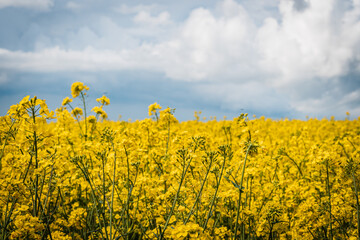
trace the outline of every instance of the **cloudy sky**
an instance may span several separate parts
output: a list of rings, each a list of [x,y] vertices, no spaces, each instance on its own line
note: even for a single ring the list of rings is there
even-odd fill
[[[360,0],[185,0],[179,1],[157,0],[153,1],[119,0],[0,0],[0,115],[5,115],[10,105],[17,103],[26,95],[37,96],[46,100],[51,109],[60,108],[63,97],[70,96],[70,87],[73,82],[81,81],[90,87],[87,101],[90,109],[96,104],[95,99],[105,94],[110,98],[112,104],[105,109],[112,120],[117,120],[120,114],[124,120],[147,118],[147,106],[156,101],[162,106],[176,108],[175,116],[180,120],[194,119],[193,111],[203,111],[202,116],[234,117],[243,112],[279,119],[284,117],[304,119],[308,116],[320,118],[334,116],[338,119],[344,119],[348,110],[353,118],[360,116]]]

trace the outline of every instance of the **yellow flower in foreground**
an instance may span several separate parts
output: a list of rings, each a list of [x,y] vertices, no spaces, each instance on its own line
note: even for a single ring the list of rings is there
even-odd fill
[[[73,83],[71,87],[71,91],[73,98],[76,98],[81,92],[82,91],[85,89],[85,90],[89,90],[89,88],[81,82],[76,82],[74,83]]]
[[[101,115],[101,116],[103,119],[107,119],[108,117],[107,113],[104,111],[103,111]]]
[[[92,111],[96,113],[97,114],[101,114],[103,110],[102,109],[102,108],[97,106],[95,107],[90,111]]]
[[[104,105],[109,105],[110,103],[109,97],[108,99],[106,96],[102,96],[101,98],[96,99],[96,101]]]
[[[67,98],[64,98],[62,102],[62,106],[64,106],[69,103],[72,102],[72,98],[71,100],[69,97],[65,97]]]
[[[88,122],[94,124],[92,123],[96,123],[96,119],[95,116],[89,116],[88,118]]]
[[[106,112],[101,108],[103,107],[99,107],[98,106],[94,107],[91,111],[95,112],[95,113],[100,115],[103,119],[106,119],[108,116]]]
[[[75,108],[71,111],[72,116],[73,115],[74,116],[83,115],[83,110],[81,108],[77,107]]]
[[[148,112],[149,116],[151,116],[155,114],[156,110],[163,108],[156,102],[152,104],[148,107]]]
[[[24,105],[28,103],[29,101],[30,96],[29,95],[25,97],[19,102],[19,105]]]

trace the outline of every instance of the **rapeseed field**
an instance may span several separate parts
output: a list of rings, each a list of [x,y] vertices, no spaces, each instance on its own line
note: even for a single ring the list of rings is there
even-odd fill
[[[174,109],[161,107],[157,102],[149,106],[149,118],[133,122],[107,120],[106,106],[111,102],[106,96],[97,99],[98,105],[87,110],[86,92],[90,89],[82,83],[76,81],[71,88],[71,98],[66,97],[55,113],[48,110],[45,100],[27,96],[16,105],[11,106],[6,116],[0,117],[0,235],[1,239],[154,239],[354,239],[360,239],[359,201],[360,181],[360,120],[309,119],[305,121],[297,120],[274,120],[261,117],[251,121],[245,113],[232,120],[217,120],[201,121],[196,113],[195,120],[180,122],[174,117]]]

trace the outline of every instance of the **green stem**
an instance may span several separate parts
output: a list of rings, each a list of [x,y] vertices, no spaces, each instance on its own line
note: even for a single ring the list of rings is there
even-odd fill
[[[165,156],[167,157],[169,145],[170,137],[170,117],[169,115],[168,124],[168,132],[166,146],[166,151]]]
[[[124,145],[125,155],[126,153],[127,169],[127,186],[128,194],[126,204],[126,216],[127,214],[126,221],[126,239],[129,239],[129,235],[130,219],[130,211],[129,213],[130,205],[130,201],[132,188],[130,185],[130,168],[129,157],[128,152],[125,146]]]
[[[78,117],[76,115],[75,117],[77,122],[79,126],[79,128],[81,132],[82,135],[84,136],[84,135],[80,122]],[[68,102],[67,104],[73,111],[74,109]]]
[[[243,181],[246,165],[247,157],[250,149],[252,145],[252,143],[250,143],[247,149],[245,159],[243,165],[242,174],[240,183],[239,188],[239,197],[237,207],[237,214],[236,218],[235,227],[233,238],[235,240],[236,238],[238,225],[238,221],[240,213],[241,195],[242,191],[242,187]]]
[[[35,197],[33,211],[33,215],[34,217],[37,216],[38,210],[37,212],[38,205],[37,207],[38,197],[38,184],[39,179],[38,178],[38,174],[36,174],[35,179]],[[36,130],[34,130],[33,134],[34,142],[34,146],[35,164],[35,170],[38,169],[38,154],[37,137]],[[34,105],[31,109],[33,124],[36,125],[36,118],[35,107]]]
[[[357,217],[357,224],[358,236],[358,240],[360,240],[360,224],[359,207],[359,203],[358,192],[357,188],[356,179],[354,173],[354,171],[352,171],[352,176],[354,187],[354,192],[356,200]]]
[[[184,225],[186,225],[190,218],[198,201],[199,200],[204,186],[207,179],[209,173],[211,169],[212,163],[214,158],[217,158],[212,156],[214,155],[211,155],[210,158],[210,163],[208,168],[204,179],[200,188],[199,193],[198,193],[195,201],[185,221],[184,220]]]
[[[330,226],[329,239],[331,240],[333,239],[332,230],[332,226],[331,209],[331,198],[330,187],[329,170],[329,163],[327,159],[326,162],[326,184],[328,197],[329,205],[329,228]]]
[[[186,156],[183,156],[184,163],[183,168],[182,174],[178,189],[174,199],[173,202],[170,212],[168,216],[165,224],[163,229],[160,233],[160,240],[162,240],[167,227],[169,223],[170,219],[172,215],[178,198],[182,184],[185,178],[186,173],[190,165],[192,159],[190,159],[186,167],[185,168],[185,164]]]
[[[85,136],[84,134],[85,138],[85,142],[87,139],[87,114],[86,107],[85,98],[83,92],[81,92],[81,94],[83,105],[84,111],[85,121],[84,119],[85,123]]]
[[[89,177],[85,168],[84,166],[84,170],[80,165],[80,164],[76,162],[77,167],[79,167],[79,168],[83,174],[85,178],[85,180],[89,183],[93,200],[93,203],[95,207],[95,209],[97,216],[100,229],[104,228],[103,227],[101,223],[101,219],[99,213],[99,211],[97,207],[98,202],[99,202],[96,196],[95,191],[93,187],[92,183],[90,179],[90,175]],[[106,228],[105,219],[103,219],[104,227],[106,231]],[[104,237],[102,231],[100,231],[101,234],[104,239]],[[109,237],[105,236],[107,237],[106,239]]]
[[[2,159],[4,155],[5,148],[7,144],[7,142],[11,134],[10,135],[12,128],[16,122],[16,120],[12,120],[9,130],[7,131],[7,135],[6,135],[2,149],[0,155],[0,172],[2,169]]]
[[[106,236],[108,236],[106,224],[106,219],[105,214],[106,208],[106,204],[105,204],[107,199],[106,198],[105,180],[105,156],[106,158],[105,153],[102,157],[102,179],[103,187],[102,185],[103,189],[103,200],[102,205],[103,203],[102,212],[102,213],[104,221],[105,230]],[[108,240],[108,237],[107,238]]]
[[[112,186],[111,199],[110,216],[110,240],[112,240],[112,225],[113,209],[114,196],[115,186],[115,182],[116,166],[116,153],[113,141],[112,143],[112,147],[114,152],[114,156],[113,177]]]
[[[303,175],[302,171],[300,167],[292,157],[291,157],[286,153],[285,152],[285,156],[287,156],[294,164],[297,168],[301,176],[303,176]]]
[[[209,211],[207,217],[207,218],[204,224],[203,229],[203,233],[206,229],[208,221],[210,218],[212,214],[212,209],[214,205],[215,201],[218,191],[221,181],[223,173],[223,171],[225,167],[226,157],[227,157],[226,153],[224,153],[223,158],[224,158],[220,174],[219,179],[217,179],[217,184],[214,195],[211,202]]]

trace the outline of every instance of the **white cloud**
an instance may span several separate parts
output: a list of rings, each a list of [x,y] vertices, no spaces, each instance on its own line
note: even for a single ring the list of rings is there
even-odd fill
[[[126,55],[126,52],[118,54],[108,50],[98,51],[91,48],[87,48],[81,51],[67,50],[60,49],[59,47],[48,49],[46,49],[36,52],[9,51],[4,49],[0,49],[0,56],[1,68],[34,72],[46,72],[69,71],[94,71],[117,70],[131,68],[131,64],[123,59],[121,54]]]
[[[208,10],[202,8],[194,10],[184,24],[179,27],[177,32],[171,40],[155,43],[144,43],[136,48],[121,51],[97,50],[90,47],[83,51],[67,50],[58,47],[44,49],[37,52],[24,52],[18,51],[14,52],[3,49],[0,53],[1,67],[29,71],[63,71],[67,68],[81,70],[90,69],[94,71],[106,69],[121,70],[127,67],[165,72],[170,78],[188,80],[203,80],[214,79],[218,77],[230,77],[235,78],[240,71],[244,74],[251,75],[255,70],[251,65],[254,61],[253,57],[249,57],[253,49],[249,36],[254,35],[254,28],[244,9],[233,1],[227,0],[218,6],[221,15],[217,18]],[[97,38],[89,28],[83,28],[76,34],[89,39]],[[161,13],[154,21],[158,23],[168,20],[167,13]],[[144,20],[148,15],[144,16],[140,19]]]
[[[272,73],[275,78],[268,78],[267,82],[278,89],[282,93],[288,95],[291,106],[299,112],[315,116],[323,116],[338,115],[352,108],[352,113],[359,114],[359,108],[354,107],[354,96],[360,102],[360,95],[343,88],[341,78],[349,74],[353,74],[354,69],[359,69],[360,63],[360,10],[359,1],[353,1],[351,6],[340,8],[341,4],[346,4],[346,2],[332,0],[324,1],[308,0],[305,8],[299,11],[294,7],[292,1],[281,0],[279,7],[282,21],[271,18],[266,19],[263,26],[258,30],[257,37],[258,50],[261,54],[259,61],[262,68],[265,72]],[[353,78],[354,84],[357,80]]]
[[[252,19],[241,5],[232,0],[224,0],[218,4],[215,13],[205,8],[194,9],[186,20],[175,29],[175,33],[164,40],[158,40],[154,42],[146,42],[121,52],[122,45],[114,46],[108,49],[118,49],[112,52],[102,51],[104,45],[112,45],[104,39],[111,39],[124,32],[128,39],[132,38],[136,41],[136,35],[140,32],[144,33],[144,29],[126,29],[120,28],[109,18],[100,18],[98,32],[94,32],[94,28],[84,26],[76,33],[68,34],[68,41],[79,45],[100,48],[86,51],[56,48],[52,49],[48,47],[46,51],[30,53],[13,52],[3,50],[1,56],[15,58],[22,64],[12,66],[20,71],[22,66],[26,66],[28,61],[32,64],[40,57],[53,59],[54,53],[68,60],[72,59],[73,66],[67,65],[57,67],[63,69],[68,66],[73,69],[86,65],[89,56],[99,55],[97,68],[101,68],[100,59],[107,59],[101,56],[108,54],[119,59],[125,59],[133,63],[132,67],[147,68],[152,67],[157,71],[165,72],[170,78],[188,80],[215,80],[221,78],[239,81],[272,75],[266,79],[270,83],[285,87],[295,81],[311,80],[315,78],[332,78],[342,76],[348,73],[349,62],[354,62],[359,67],[360,49],[360,6],[354,2],[353,8],[341,14],[339,19],[334,19],[335,0],[324,1],[308,0],[307,8],[301,11],[295,9],[292,1],[282,0],[278,6],[282,17],[281,22],[273,18],[266,19],[263,25],[258,27],[253,23]],[[169,13],[165,11],[155,16],[144,10],[153,6],[141,5],[132,7],[123,4],[121,12],[138,12],[134,17],[135,22],[146,25],[165,25],[171,22]],[[115,64],[111,64],[115,70],[124,68]],[[54,66],[43,70],[47,71],[58,68]],[[10,64],[2,63],[2,67]],[[85,43],[87,39],[94,40]],[[105,44],[98,44],[101,40]]]
[[[35,9],[40,10],[47,10],[53,6],[54,5],[53,0],[0,0],[0,10],[1,8],[12,7],[19,7]]]
[[[263,26],[259,29],[257,37],[259,49],[262,55],[261,60],[262,67],[270,72],[278,73],[281,80],[275,83],[279,85],[285,85],[290,84],[294,81],[299,81],[310,80],[314,78],[329,78],[338,77],[347,74],[349,63],[357,57],[360,53],[359,49],[360,35],[359,6],[355,7],[351,10],[344,13],[335,15],[336,0],[323,1],[311,0],[308,1],[308,7],[302,11],[297,11],[293,6],[294,2],[286,0],[282,0],[279,6],[280,11],[282,15],[281,23],[272,18],[266,19]],[[337,20],[336,17],[342,17]]]
[[[133,19],[135,23],[148,25],[155,26],[162,25],[166,25],[171,23],[170,16],[171,15],[167,12],[162,12],[157,16],[151,16],[149,12],[144,11],[140,11]]]
[[[199,90],[199,94],[206,96],[211,95],[225,106],[237,109],[246,101],[259,101],[256,107],[266,106],[264,111],[272,106],[293,109],[303,113],[315,113],[320,107],[324,113],[334,110],[339,111],[349,106],[360,96],[358,92],[341,92],[341,78],[355,70],[360,71],[360,0],[353,0],[351,6],[337,8],[345,2],[338,0],[319,1],[315,0],[298,1],[296,7],[292,0],[281,0],[278,7],[279,13],[276,17],[272,16],[259,25],[242,5],[232,0],[222,0],[213,11],[206,8],[195,8],[182,23],[173,23],[169,11],[156,12],[156,5],[140,5],[134,6],[122,5],[117,11],[123,14],[129,14],[136,25],[126,29],[118,26],[112,19],[103,17],[93,27],[83,26],[76,32],[67,35],[70,47],[47,47],[34,52],[11,51],[0,48],[0,69],[47,72],[58,71],[98,71],[135,69],[162,72],[169,78],[183,81],[206,82],[203,92]],[[330,84],[335,90],[325,91],[326,87],[318,88]],[[331,100],[335,94],[337,100]],[[159,35],[159,28],[164,30]],[[284,99],[290,103],[283,103]],[[277,100],[280,95],[284,97]]]
[[[321,98],[315,99],[312,98],[293,101],[291,105],[295,105],[297,110],[302,113],[306,114],[313,117],[321,118],[325,116],[329,118],[330,116],[334,116],[339,119],[344,117],[346,112],[349,111],[352,116],[360,116],[360,109],[359,105],[360,97],[360,90],[358,89],[346,94],[345,94],[336,90],[326,92],[322,94]]]
[[[116,11],[121,13],[124,14],[135,14],[143,11],[146,12],[150,12],[158,7],[154,4],[149,5],[139,4],[141,5],[130,6],[126,4],[122,4],[120,7],[115,9]]]
[[[150,46],[158,52],[160,58],[162,58],[161,64],[165,64],[165,71],[168,76],[175,79],[196,80],[213,80],[221,78],[225,79],[228,78],[233,79],[240,75],[246,77],[254,74],[255,68],[253,68],[255,53],[251,39],[255,32],[255,28],[245,10],[238,4],[231,0],[227,0],[218,6],[219,16],[215,16],[213,13],[206,9],[200,8],[193,10],[188,18],[180,28],[178,33],[173,40]]]

